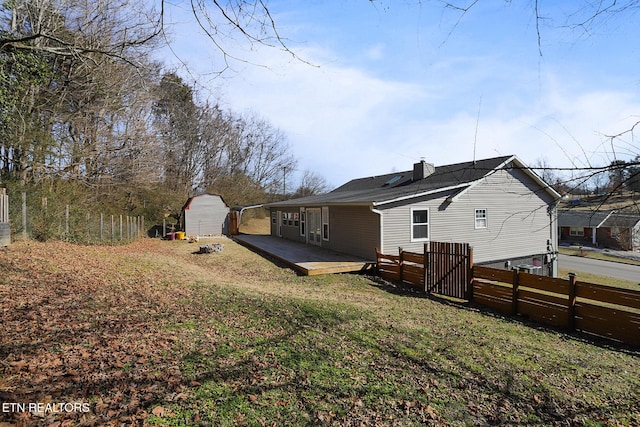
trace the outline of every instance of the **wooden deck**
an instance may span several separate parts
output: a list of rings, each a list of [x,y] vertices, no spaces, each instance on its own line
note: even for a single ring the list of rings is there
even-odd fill
[[[316,275],[363,271],[375,267],[376,260],[367,260],[358,257],[340,253],[319,247],[291,241],[268,235],[241,235],[232,236],[239,243],[255,250],[269,255],[288,265],[295,270],[304,275]]]

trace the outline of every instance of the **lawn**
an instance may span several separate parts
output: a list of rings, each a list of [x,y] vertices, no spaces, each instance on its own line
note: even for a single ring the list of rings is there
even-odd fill
[[[611,255],[604,252],[578,248],[572,247],[560,247],[558,251],[562,254],[574,256],[581,256],[581,257],[597,259],[608,261],[623,263],[634,265],[640,265],[640,261],[634,259],[622,258],[618,256]]]
[[[193,244],[145,239],[125,246],[79,246],[63,243],[18,243],[0,252],[0,319],[4,332],[0,340],[0,402],[79,403],[84,410],[43,412],[0,411],[0,425],[84,426],[99,425],[554,425],[640,425],[640,354],[474,309],[405,292],[371,277],[356,275],[301,277],[224,238],[224,252],[199,256]]]

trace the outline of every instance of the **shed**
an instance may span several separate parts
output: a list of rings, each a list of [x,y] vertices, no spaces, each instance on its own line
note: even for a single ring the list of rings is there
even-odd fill
[[[190,197],[185,204],[182,210],[183,227],[187,236],[199,236],[228,234],[229,230],[229,216],[230,208],[219,194],[204,193],[196,196]]]

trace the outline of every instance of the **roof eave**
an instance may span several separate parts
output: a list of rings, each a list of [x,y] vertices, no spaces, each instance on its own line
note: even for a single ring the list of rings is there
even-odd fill
[[[501,165],[497,169],[506,166],[509,162],[514,161],[517,163],[521,170],[531,178],[549,194],[555,199],[553,200],[558,200],[562,198],[562,196],[539,176],[530,168],[523,163],[516,155],[513,155]]]

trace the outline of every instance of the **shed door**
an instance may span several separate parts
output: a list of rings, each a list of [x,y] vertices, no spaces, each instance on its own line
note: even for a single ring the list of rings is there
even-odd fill
[[[322,238],[321,230],[322,226],[321,219],[321,209],[317,208],[307,209],[307,227],[308,231],[307,240],[308,243],[320,246]]]

